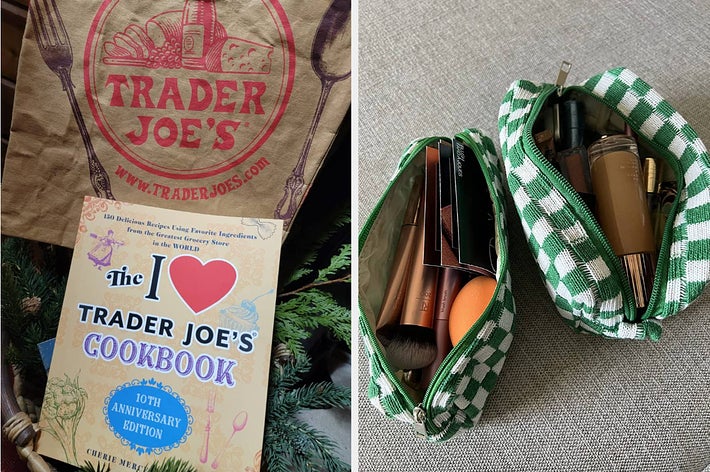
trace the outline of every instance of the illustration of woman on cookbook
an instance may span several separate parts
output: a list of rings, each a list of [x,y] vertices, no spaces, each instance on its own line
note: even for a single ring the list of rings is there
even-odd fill
[[[105,236],[99,236],[91,232],[90,237],[98,239],[98,241],[88,254],[88,257],[99,270],[110,265],[113,252],[115,246],[122,246],[124,243],[113,238],[114,232],[110,228]]]

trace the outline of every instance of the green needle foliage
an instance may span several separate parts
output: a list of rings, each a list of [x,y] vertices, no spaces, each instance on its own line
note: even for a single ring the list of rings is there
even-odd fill
[[[336,386],[323,371],[331,353],[338,347],[349,350],[351,343],[351,318],[350,299],[351,271],[350,196],[346,178],[349,174],[349,141],[345,140],[324,165],[302,208],[282,250],[280,269],[280,288],[276,304],[274,343],[277,347],[274,353],[267,400],[267,412],[263,450],[263,463],[269,472],[315,471],[348,471],[351,467],[336,455],[337,445],[327,436],[298,417],[298,413],[309,409],[350,408],[350,387]]]
[[[344,204],[333,209],[333,214],[328,218],[320,220],[320,228],[308,223],[301,226],[309,228],[310,241],[305,238],[298,237],[298,233],[295,229],[283,250],[281,269],[282,288],[279,293],[276,309],[274,338],[288,347],[291,352],[300,357],[306,355],[302,343],[319,327],[327,327],[337,340],[341,341],[349,347],[351,341],[349,293],[351,277],[350,266],[351,262],[350,225],[350,213],[348,204]],[[297,248],[289,247],[288,243],[296,240]],[[323,233],[320,237],[312,237],[319,230]]]
[[[60,262],[62,248],[30,242],[22,239],[7,238],[2,241],[2,283],[1,302],[3,335],[10,342],[4,359],[14,365],[20,375],[40,391],[44,390],[47,378],[39,353],[37,344],[55,336],[58,324],[66,283],[66,274],[61,273]]]
[[[269,472],[314,471],[345,471],[351,468],[334,453],[338,446],[324,434],[297,417],[301,410],[320,408],[350,408],[350,388],[338,386],[329,381],[308,382],[309,373],[314,367],[305,345],[318,329],[326,328],[335,342],[349,347],[351,342],[351,312],[349,307],[350,269],[351,245],[342,235],[349,234],[349,213],[330,219],[332,227],[324,236],[313,241],[316,250],[296,251],[292,254],[301,255],[300,264],[290,273],[282,273],[290,290],[279,293],[276,309],[274,341],[279,347],[274,355],[274,364],[270,377],[264,445],[264,459]]]
[[[99,463],[95,466],[87,461],[78,471],[85,472],[110,472],[110,464],[106,463]]]
[[[267,406],[267,421],[264,444],[266,468],[269,472],[314,471],[348,471],[351,467],[338,458],[333,452],[338,446],[329,438],[296,416],[299,411],[310,408],[348,408],[350,404],[350,389],[335,385],[331,382],[321,382],[298,386],[303,376],[310,368],[310,361],[305,357],[296,356],[292,358],[288,357],[281,361],[275,360],[271,374]]]
[[[166,458],[161,461],[157,461],[153,463],[145,469],[145,472],[197,472],[196,468],[186,461],[173,458]],[[87,461],[79,470],[81,472],[111,472],[110,464],[106,463],[99,463],[95,466]]]
[[[343,341],[346,345],[350,346],[350,312],[349,308],[341,306],[333,295],[315,287],[296,294],[291,298],[278,304],[275,331],[275,338],[283,342],[296,356],[302,357],[306,355],[302,342],[307,339],[315,329],[321,326],[329,328],[336,339]]]
[[[197,472],[197,468],[193,466],[186,461],[173,458],[167,458],[159,462],[155,462],[147,468],[145,472]]]

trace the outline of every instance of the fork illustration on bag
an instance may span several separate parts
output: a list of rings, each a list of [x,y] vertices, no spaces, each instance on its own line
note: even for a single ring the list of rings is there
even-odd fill
[[[33,0],[30,5],[29,11],[32,24],[41,56],[48,67],[58,76],[67,95],[87,153],[89,168],[89,175],[92,187],[98,197],[114,200],[108,175],[96,156],[91,140],[74,92],[74,87],[71,77],[71,70],[73,63],[73,54],[68,35],[56,4],[54,0]]]

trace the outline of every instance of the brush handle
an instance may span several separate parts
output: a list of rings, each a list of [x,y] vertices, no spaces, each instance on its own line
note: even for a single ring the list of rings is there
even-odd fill
[[[464,277],[463,273],[458,270],[450,268],[442,268],[440,271],[437,292],[437,297],[433,327],[436,335],[437,355],[433,362],[423,369],[421,385],[425,389],[433,378],[436,371],[452,348],[452,345],[449,333],[449,316],[452,304],[463,283]]]

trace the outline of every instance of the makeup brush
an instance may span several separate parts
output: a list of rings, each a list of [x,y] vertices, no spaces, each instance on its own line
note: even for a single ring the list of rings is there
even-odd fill
[[[416,221],[421,198],[423,178],[417,177],[410,192],[406,210],[400,232],[398,242],[383,299],[377,318],[376,332],[379,340],[386,346],[390,341],[391,329],[398,324],[404,302],[407,278],[409,272],[411,257],[416,238]]]
[[[437,289],[438,273],[438,267],[428,266],[423,263],[424,239],[424,223],[423,218],[425,206],[422,202],[419,206],[415,223],[416,229],[415,243],[407,282],[406,293],[399,326],[393,328],[391,343],[387,347],[387,358],[396,369],[409,370],[419,369],[428,365],[435,359],[437,351],[436,338],[433,328],[433,317]]]

